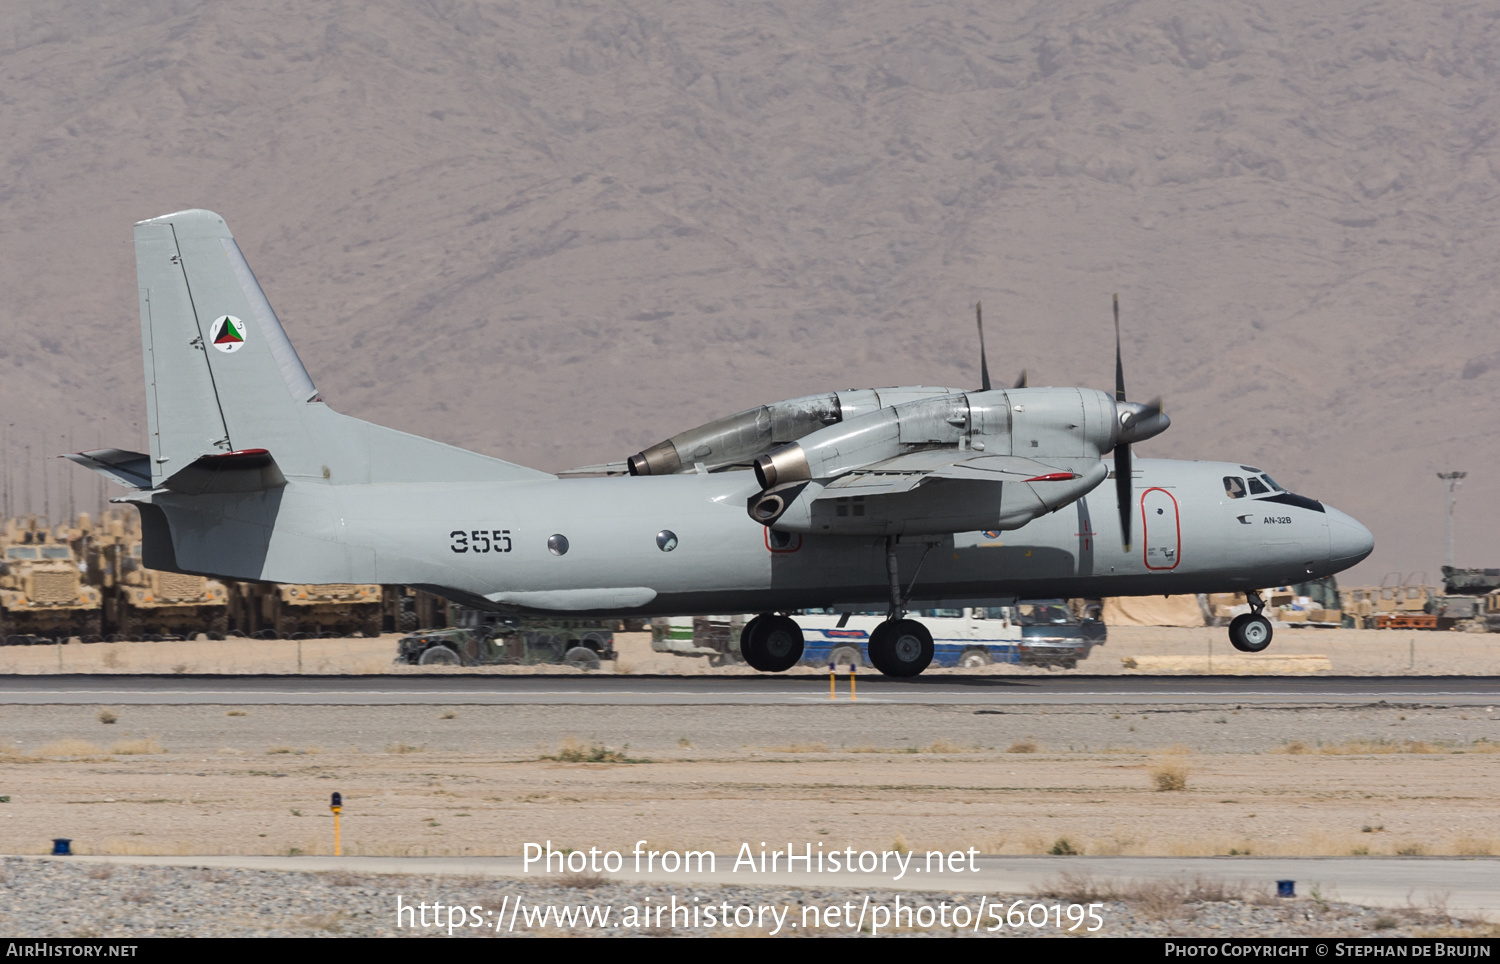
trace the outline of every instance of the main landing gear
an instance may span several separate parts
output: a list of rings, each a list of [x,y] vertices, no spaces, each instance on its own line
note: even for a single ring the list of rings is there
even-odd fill
[[[1261,652],[1270,645],[1273,634],[1273,628],[1270,621],[1263,616],[1264,603],[1258,592],[1252,591],[1246,594],[1252,612],[1239,615],[1232,620],[1229,627],[1230,643],[1239,651],[1252,653]]]
[[[900,618],[883,620],[872,632],[866,646],[871,664],[884,675],[896,677],[918,676],[931,663],[934,653],[933,637],[922,623],[911,619]],[[746,623],[741,632],[741,655],[752,668],[764,672],[784,672],[800,662],[804,651],[804,636],[794,619],[784,615],[767,613],[759,615]]]
[[[905,617],[906,594],[902,594],[896,559],[894,538],[888,538],[886,552],[891,598],[889,616],[871,631],[866,650],[871,664],[884,675],[896,677],[914,677],[923,672],[934,658],[934,643],[931,634],[922,623]],[[793,619],[785,615],[766,613],[757,616],[744,625],[741,634],[741,656],[754,669],[765,672],[783,672],[800,662],[804,649],[804,639],[801,629]]]

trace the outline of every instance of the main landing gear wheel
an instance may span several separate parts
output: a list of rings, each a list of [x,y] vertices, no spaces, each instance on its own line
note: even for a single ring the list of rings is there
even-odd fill
[[[797,623],[789,617],[775,614],[761,614],[746,624],[741,635],[741,655],[752,668],[764,672],[782,672],[791,668],[801,659],[804,647],[803,633]]]
[[[1229,627],[1229,636],[1231,644],[1239,651],[1251,653],[1261,652],[1270,645],[1273,634],[1273,626],[1263,615],[1245,613],[1234,618]]]
[[[885,675],[896,677],[913,677],[924,671],[933,660],[934,646],[930,632],[918,621],[907,619],[882,621],[871,634],[867,648],[870,661],[875,668]]]

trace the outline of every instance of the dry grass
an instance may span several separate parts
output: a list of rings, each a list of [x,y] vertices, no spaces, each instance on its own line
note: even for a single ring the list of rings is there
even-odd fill
[[[898,832],[890,845],[890,849],[898,853],[905,854],[911,852],[911,848],[903,833]]]
[[[1014,742],[1008,747],[1006,752],[1020,754],[1028,754],[1037,752],[1038,746],[1034,740],[1028,739]]]
[[[575,889],[593,890],[616,882],[601,875],[582,873],[569,873],[552,878],[548,882],[556,886]]]
[[[570,736],[560,746],[556,754],[542,755],[538,759],[572,763],[643,763],[651,761],[645,759],[631,758],[626,755],[627,746],[622,750],[614,750],[599,744],[594,744],[586,746]]]
[[[1297,755],[1310,754],[1337,755],[1429,754],[1459,752],[1452,748],[1420,740],[1395,741],[1379,739],[1375,740],[1349,740],[1337,743],[1309,743],[1299,740],[1292,740],[1268,752]],[[1480,740],[1467,748],[1468,752],[1490,753],[1500,751],[1500,745]]]
[[[147,737],[128,740],[118,741],[112,745],[110,752],[117,755],[137,755],[160,754],[168,752],[155,737]]]
[[[43,746],[38,752],[42,757],[96,757],[104,754],[103,749],[88,741],[71,737],[56,740]]]
[[[439,719],[446,720],[456,719],[458,715],[456,712],[449,710],[440,714]]]
[[[294,755],[298,755],[319,754],[323,752],[321,748],[316,746],[308,746],[300,748],[282,745],[267,748],[266,755],[281,755],[285,754]]]
[[[98,721],[102,724],[109,725],[118,722],[118,714],[112,710],[107,708],[99,709],[97,716]]]
[[[768,748],[768,752],[787,753],[822,753],[829,752],[829,746],[823,742],[798,742]],[[872,749],[863,751],[857,750],[853,752],[879,752]]]
[[[245,717],[249,715],[246,711],[240,710],[230,710],[225,713],[225,717]]]
[[[1500,851],[1500,847],[1493,838],[1480,838],[1465,836],[1460,836],[1454,841],[1453,850],[1457,855],[1466,856],[1491,856]]]
[[[105,880],[110,879],[113,875],[114,869],[111,865],[105,864],[95,864],[88,867],[86,874],[90,879],[97,880]]]
[[[1187,905],[1233,901],[1256,901],[1269,898],[1263,890],[1241,882],[1232,882],[1200,875],[1189,879],[1158,879],[1115,881],[1097,879],[1088,874],[1064,872],[1038,890],[1037,896],[1083,904],[1116,901],[1126,902],[1138,907],[1149,916],[1161,919],[1183,915]]]
[[[1156,791],[1163,792],[1185,791],[1187,787],[1187,781],[1189,769],[1185,764],[1175,761],[1166,761],[1154,767],[1150,771],[1151,780]]]
[[[385,748],[385,752],[392,754],[407,754],[423,752],[427,749],[425,745],[419,746],[401,742],[388,744]]]

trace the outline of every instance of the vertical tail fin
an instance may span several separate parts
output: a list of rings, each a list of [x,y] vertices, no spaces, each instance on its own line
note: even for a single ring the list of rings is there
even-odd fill
[[[268,450],[286,477],[343,483],[421,481],[500,481],[550,477],[540,472],[338,414],[325,405],[223,219],[211,211],[192,209],[140,222],[134,226],[140,294],[153,482],[158,484],[203,456],[255,448]]]

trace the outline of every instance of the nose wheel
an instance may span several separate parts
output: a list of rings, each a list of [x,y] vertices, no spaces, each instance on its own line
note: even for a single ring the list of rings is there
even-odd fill
[[[746,623],[741,632],[741,657],[754,669],[764,672],[783,672],[795,666],[801,659],[804,648],[804,639],[802,631],[796,622],[787,616],[767,613],[759,615]]]
[[[1265,650],[1272,642],[1273,630],[1272,623],[1261,614],[1265,604],[1257,591],[1246,594],[1252,611],[1235,617],[1229,627],[1229,636],[1232,647],[1242,652],[1255,653]]]

